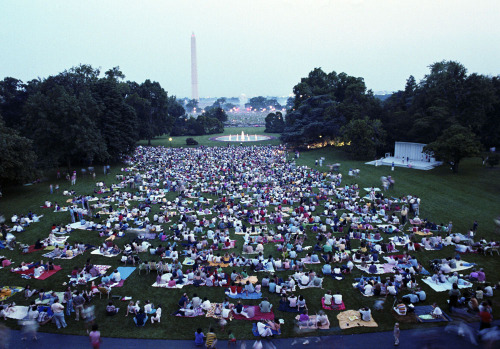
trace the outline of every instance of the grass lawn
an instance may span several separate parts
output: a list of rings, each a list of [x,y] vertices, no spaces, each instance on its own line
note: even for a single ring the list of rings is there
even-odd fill
[[[479,222],[478,237],[495,238],[493,218],[499,215],[500,197],[500,170],[483,168],[479,159],[467,159],[461,164],[459,174],[455,175],[445,166],[429,171],[422,171],[398,168],[391,172],[389,167],[376,167],[349,160],[344,153],[330,148],[301,153],[298,164],[314,166],[314,160],[320,157],[326,157],[325,164],[340,162],[345,185],[356,182],[361,186],[380,186],[380,176],[391,174],[397,182],[390,195],[395,196],[410,194],[421,196],[421,217],[444,223],[453,221],[454,231],[466,233],[476,218]],[[201,297],[207,297],[213,302],[221,302],[224,297],[223,288],[216,288],[187,286],[179,290],[152,288],[157,273],[139,275],[137,270],[125,281],[124,287],[113,289],[112,294],[140,299],[143,306],[145,299],[163,305],[163,315],[161,323],[140,328],[135,327],[131,318],[124,317],[127,303],[115,300],[115,304],[121,308],[115,317],[105,317],[104,310],[107,300],[93,299],[102,336],[148,338],[193,339],[195,331],[199,326],[206,332],[211,325],[216,325],[216,320],[204,317],[190,318],[173,317],[169,314],[177,309],[177,303],[182,293],[186,291],[191,298],[194,292]],[[61,195],[63,190],[71,188],[66,180],[57,181],[53,175],[46,183],[4,189],[4,196],[0,200],[0,211],[9,221],[13,213],[25,214],[30,210],[44,216],[40,222],[32,224],[26,231],[17,235],[18,242],[33,244],[37,238],[46,238],[53,223],[70,223],[69,213],[55,213],[51,210],[40,207],[46,199],[62,204],[68,198]],[[1,285],[22,286],[30,285],[38,289],[62,291],[71,269],[76,266],[82,267],[91,255],[87,252],[71,260],[55,260],[55,264],[60,264],[64,269],[46,280],[26,280],[6,268],[0,271]],[[361,272],[355,268],[354,273],[341,282],[325,277],[324,289],[338,290],[342,292],[347,309],[358,309],[363,306],[373,306],[376,297],[366,298],[352,288],[353,278],[361,276]],[[114,167],[110,175],[98,174],[96,179],[81,176],[72,188],[79,194],[92,194],[97,181],[104,181],[109,186],[116,182],[115,175],[120,172],[120,167]],[[500,256],[463,255],[465,261],[474,262],[485,268],[487,280],[497,283],[500,279],[498,272]],[[390,311],[392,301],[387,301],[383,312],[374,312],[373,316],[380,326],[375,329],[359,328],[343,331],[344,334],[392,330],[395,320]],[[264,295],[269,297],[275,308],[275,316],[285,320],[282,336],[301,336],[294,330],[293,321],[295,314],[278,312],[279,297],[264,290]],[[251,332],[252,323],[247,321],[232,321],[224,333],[217,331],[219,339],[227,338],[227,329],[231,329],[237,338],[253,338]],[[321,309],[321,297],[326,290],[307,289],[296,292],[305,296],[311,314]],[[70,243],[82,241],[98,246],[104,240],[95,232],[76,230],[69,236]],[[452,246],[439,251],[414,253],[426,268],[428,261],[437,257],[444,258],[455,254]],[[22,256],[18,250],[11,251],[4,249],[0,253],[12,259],[18,264],[22,261],[29,262],[41,259],[42,251]],[[420,282],[428,297],[425,305],[436,301],[446,310],[447,293],[436,293]],[[68,327],[59,333],[86,335],[82,322],[76,322],[73,317],[66,317]],[[119,266],[119,259],[92,255],[92,263]],[[339,334],[336,312],[328,311],[333,330],[321,334]],[[212,136],[195,137],[202,145],[213,146],[226,144],[207,140]],[[59,183],[61,187],[59,194],[49,195],[49,183]],[[8,300],[20,304],[29,304],[20,292]],[[360,168],[360,178],[352,179],[347,176],[349,168]],[[268,243],[265,247],[265,255],[280,256],[273,246]],[[173,137],[172,146],[185,146],[185,137]],[[168,137],[153,140],[152,144],[169,146]],[[41,327],[41,331],[56,332],[56,328],[52,323]],[[127,234],[124,238],[114,240],[122,247],[133,235]],[[498,293],[494,298],[494,313],[500,312]],[[250,134],[263,132],[262,128],[248,128],[243,131]],[[237,235],[237,252],[241,252],[243,238]],[[226,129],[226,134],[241,133],[241,129]],[[314,245],[314,235],[308,230],[309,245]],[[260,300],[243,300],[244,304],[259,304]],[[18,327],[17,322],[8,319],[7,324],[11,327]],[[152,260],[151,255],[145,253],[140,256],[143,260]],[[402,329],[422,325],[401,324]],[[151,216],[160,209],[157,205],[152,208]],[[322,268],[320,264],[312,266],[317,272]],[[360,242],[354,240],[352,248],[356,248]],[[290,272],[282,272],[281,276],[285,279]],[[266,144],[277,144],[280,140],[274,140]],[[174,198],[176,194],[170,193],[168,199]],[[157,246],[159,242],[153,240],[153,245]]]
[[[182,136],[174,137],[164,136],[156,138],[151,141],[151,146],[180,147],[195,147],[193,146],[186,146],[186,138],[192,138],[199,142],[199,145],[210,146],[227,146],[228,142],[214,141],[209,139],[211,138],[226,135],[241,135],[242,130],[245,135],[264,135],[276,137],[275,139],[253,142],[244,142],[243,146],[264,145],[277,145],[281,143],[279,139],[280,134],[264,133],[265,127],[241,127],[239,128],[225,128],[224,132],[220,134],[207,135],[201,136]],[[147,145],[149,142],[143,140],[138,143],[141,145]],[[231,142],[232,145],[238,145],[240,142]],[[170,143],[169,138],[173,138]]]

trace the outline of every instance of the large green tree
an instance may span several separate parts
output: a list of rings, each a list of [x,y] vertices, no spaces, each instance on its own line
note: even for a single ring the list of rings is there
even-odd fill
[[[424,149],[425,151],[434,153],[435,157],[439,160],[449,163],[454,173],[458,173],[458,167],[460,162],[463,158],[477,156],[480,154],[481,148],[480,142],[476,139],[476,135],[471,131],[469,129],[459,125],[453,125],[445,130],[441,136],[437,138],[437,140],[427,145]]]
[[[1,115],[0,116],[0,184],[21,183],[33,180],[36,172],[36,156],[33,150],[33,143],[30,139],[20,136],[18,132],[15,130],[6,126]]]
[[[265,132],[270,133],[280,133],[284,131],[285,125],[284,118],[281,112],[277,112],[275,113],[270,113],[266,116],[265,121]]]
[[[350,121],[346,126],[342,128],[342,138],[345,144],[346,151],[352,154],[353,157],[357,159],[372,159],[376,156],[377,150],[383,146],[385,140],[386,134],[382,126],[381,120],[371,120],[367,118],[355,119]]]

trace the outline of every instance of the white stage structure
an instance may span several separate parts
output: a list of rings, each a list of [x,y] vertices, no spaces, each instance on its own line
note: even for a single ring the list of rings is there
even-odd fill
[[[423,153],[423,149],[427,144],[418,143],[400,142],[396,142],[395,144],[394,157],[400,159],[416,161],[426,161],[426,154]]]
[[[427,145],[422,143],[400,142],[395,142],[394,157],[388,152],[385,157],[377,160],[366,163],[372,165],[379,166],[383,165],[388,166],[401,167],[405,167],[422,170],[429,170],[442,164],[441,162],[435,160],[432,154],[427,154],[423,152],[423,148]]]

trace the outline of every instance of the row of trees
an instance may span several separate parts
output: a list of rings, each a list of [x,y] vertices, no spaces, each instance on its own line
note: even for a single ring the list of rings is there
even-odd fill
[[[108,70],[101,78],[99,70],[88,65],[81,65],[45,79],[37,79],[24,83],[20,80],[9,77],[0,82],[0,121],[1,134],[0,151],[1,182],[20,181],[32,178],[34,169],[41,170],[67,164],[68,168],[73,164],[89,165],[98,162],[106,162],[115,161],[130,153],[139,139],[151,139],[171,131],[176,121],[185,115],[185,110],[177,101],[175,96],[169,96],[159,83],[148,80],[140,84],[130,81],[123,82],[125,77],[118,67]]]
[[[427,150],[434,153],[443,160],[449,162],[456,172],[461,158],[478,154],[481,149],[498,145],[500,140],[500,77],[492,77],[476,74],[467,74],[467,70],[459,63],[451,61],[442,61],[431,65],[429,73],[418,83],[413,76],[409,76],[404,90],[396,92],[383,102],[376,98],[371,90],[367,90],[363,79],[336,72],[326,73],[318,68],[313,70],[294,87],[293,107],[288,109],[285,119],[285,126],[281,136],[282,140],[296,146],[302,146],[321,142],[347,144],[345,149],[358,159],[371,159],[388,151],[392,151],[395,141],[419,142],[428,144]],[[270,114],[270,121],[277,118]]]
[[[220,133],[224,132],[224,123],[229,119],[224,108],[227,107],[226,98],[219,98],[214,102],[212,106],[208,106],[196,117],[188,116],[177,118],[171,132],[171,136],[194,135],[202,135]],[[194,111],[198,105],[198,101],[194,100],[190,100],[187,104],[188,110]]]

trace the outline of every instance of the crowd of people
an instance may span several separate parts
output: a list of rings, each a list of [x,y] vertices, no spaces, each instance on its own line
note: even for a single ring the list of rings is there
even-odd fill
[[[262,299],[259,305],[260,313],[273,312],[271,298],[262,296],[263,291],[280,297],[279,309],[295,309],[300,314],[296,326],[308,323],[309,303],[322,301],[307,298],[307,291],[297,294],[302,289],[312,287],[322,288],[324,277],[341,282],[359,267],[365,274],[353,285],[365,296],[395,296],[401,305],[425,302],[428,296],[418,281],[428,267],[433,269],[432,281],[437,283],[450,282],[450,307],[473,303],[470,309],[479,312],[491,309],[482,299],[493,296],[494,284],[479,267],[464,278],[454,272],[464,245],[467,251],[481,251],[499,245],[496,241],[476,240],[477,221],[467,236],[453,232],[451,222],[447,226],[419,218],[421,198],[410,195],[394,198],[375,188],[360,188],[356,183],[344,184],[341,174],[299,165],[289,159],[283,146],[192,148],[139,147],[116,177],[116,184],[97,183],[92,195],[65,190],[70,202],[67,207],[46,200],[44,207],[59,212],[67,212],[70,224],[54,224],[48,237],[35,241],[35,249],[56,246],[51,258],[69,258],[85,253],[87,246],[82,242],[72,244],[58,237],[84,230],[96,231],[103,240],[97,251],[103,256],[116,256],[121,253],[120,262],[150,273],[157,271],[155,287],[176,288],[180,286],[220,286],[226,300],[215,307],[216,315],[227,322],[233,313],[253,319],[253,308],[247,309],[240,300],[231,302],[226,296],[253,295]],[[98,280],[101,275],[89,259],[83,268],[74,267],[70,286],[93,284],[84,291],[65,291],[63,300],[49,294],[50,315],[59,329],[67,326],[63,315],[76,311],[76,318],[88,311],[92,297],[122,280],[118,269]],[[132,299],[122,314],[132,317],[138,327],[161,322],[162,306],[148,301],[143,305]],[[173,313],[180,316],[195,316],[199,310],[209,312],[214,304],[208,299],[202,299],[195,294],[190,300],[185,293]],[[440,250],[449,245],[455,245],[458,254],[425,266],[416,259],[415,251]],[[2,225],[2,233],[15,235],[42,217],[30,212],[11,217],[11,225]],[[257,321],[257,332],[263,337],[279,334],[281,323],[274,321]],[[325,306],[340,305],[343,301],[341,287],[327,291],[322,296]],[[388,261],[390,277],[379,277],[381,256],[395,253],[402,248],[403,252]],[[196,342],[214,346],[217,340],[213,328],[205,336],[200,328],[196,333]],[[317,327],[331,324],[328,316],[322,311],[316,314]],[[473,298],[457,292],[459,286],[476,286]],[[110,301],[104,310],[108,316],[116,316],[121,310]],[[121,249],[114,239],[130,232],[132,237]],[[362,321],[371,321],[371,309],[364,307],[359,310]],[[44,291],[26,288],[25,293],[27,299],[39,292],[40,300]],[[32,268],[32,264],[22,262],[15,269]],[[407,308],[395,306],[398,314],[407,314]],[[50,269],[51,263],[41,261],[37,266]],[[273,253],[266,255],[266,246],[272,246]],[[432,316],[442,311],[436,304]],[[260,276],[253,282],[248,278],[256,274]],[[48,320],[39,314],[34,319]],[[312,268],[313,264],[321,264],[321,268]],[[282,271],[290,271],[284,279]]]

